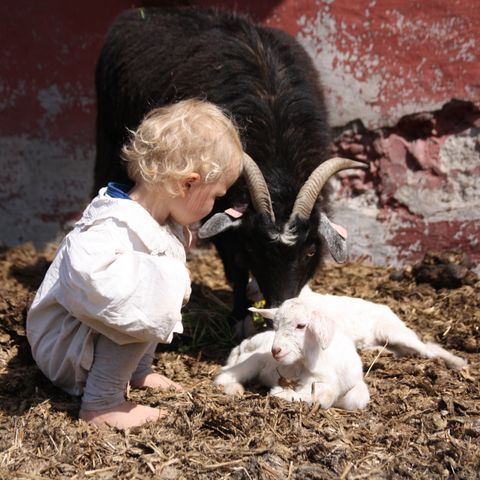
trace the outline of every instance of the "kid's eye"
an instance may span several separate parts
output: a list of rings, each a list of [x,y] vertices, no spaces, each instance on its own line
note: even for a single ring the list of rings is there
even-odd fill
[[[316,246],[312,244],[313,245],[308,246],[305,251],[305,255],[308,257],[311,257],[315,255],[316,251]]]
[[[301,329],[300,330],[305,328],[306,326],[306,324],[297,324],[296,327],[297,329]]]

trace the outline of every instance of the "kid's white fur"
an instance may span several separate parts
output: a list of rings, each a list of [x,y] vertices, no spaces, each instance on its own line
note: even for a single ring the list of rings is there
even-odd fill
[[[362,363],[356,348],[385,347],[397,355],[418,354],[427,358],[442,358],[449,368],[461,369],[467,365],[466,360],[449,352],[437,344],[421,341],[415,332],[411,329],[387,306],[356,298],[315,293],[307,285],[298,298],[287,300],[279,308],[251,310],[273,320],[275,331],[265,331],[245,340],[232,350],[226,364],[215,379],[216,384],[223,385],[227,394],[243,394],[243,384],[256,378],[264,385],[271,388],[269,394],[290,400],[302,400],[310,403],[317,400],[324,409],[333,406],[349,410],[365,408],[369,400],[369,391],[363,379]],[[284,379],[289,379],[291,385],[286,385]]]
[[[467,365],[466,360],[449,352],[436,343],[421,341],[417,334],[404,323],[388,306],[356,298],[315,293],[306,285],[298,297],[329,318],[334,319],[336,326],[349,336],[359,349],[388,346],[386,348],[398,356],[404,356],[410,354],[417,354],[426,358],[439,358],[445,361],[448,368],[461,369]]]
[[[368,388],[363,380],[362,362],[351,339],[335,326],[334,322],[311,308],[309,304],[299,299],[287,300],[279,309],[264,309],[258,310],[267,317],[274,316],[276,331],[263,332],[245,340],[232,350],[226,364],[215,379],[215,384],[223,385],[227,394],[243,394],[243,383],[256,378],[264,385],[271,387],[270,395],[290,400],[302,400],[310,403],[318,401],[322,408],[337,407],[349,410],[365,408],[369,400]],[[283,379],[288,379],[290,386],[283,385]]]

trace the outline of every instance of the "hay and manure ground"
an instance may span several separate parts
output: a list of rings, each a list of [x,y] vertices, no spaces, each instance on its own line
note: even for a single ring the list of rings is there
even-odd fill
[[[231,292],[225,282],[220,262],[212,249],[191,254],[189,264],[194,284],[192,298],[185,313],[188,335],[180,338],[171,346],[157,351],[156,369],[185,386],[184,393],[129,392],[134,401],[169,409],[168,417],[157,423],[123,432],[112,429],[98,430],[76,419],[80,403],[51,385],[32,362],[24,334],[25,314],[51,258],[51,251],[38,252],[30,244],[0,251],[0,479],[114,478],[123,479],[356,479],[480,479],[480,283],[475,281],[455,289],[435,289],[427,284],[417,285],[410,275],[392,275],[392,270],[358,263],[341,266],[328,265],[314,278],[313,287],[320,292],[355,296],[387,304],[426,340],[435,340],[446,348],[468,359],[470,367],[463,371],[449,371],[441,361],[412,358],[395,358],[387,352],[361,352],[372,400],[365,411],[349,412],[336,409],[322,410],[315,405],[292,403],[269,397],[264,389],[252,387],[243,398],[229,398],[212,384],[213,377],[228,354],[232,337],[225,325],[231,302]]]

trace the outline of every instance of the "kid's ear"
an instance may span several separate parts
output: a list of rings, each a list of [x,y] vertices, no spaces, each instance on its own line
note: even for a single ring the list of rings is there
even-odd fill
[[[312,317],[308,325],[307,329],[312,337],[316,340],[316,342],[321,349],[324,350],[328,347],[332,339],[334,334],[335,326],[334,321],[330,318],[326,317],[318,312],[313,312]]]
[[[274,319],[275,316],[278,310],[278,308],[265,309],[261,309],[253,307],[250,307],[248,310],[252,312],[260,314],[263,317],[269,319]]]

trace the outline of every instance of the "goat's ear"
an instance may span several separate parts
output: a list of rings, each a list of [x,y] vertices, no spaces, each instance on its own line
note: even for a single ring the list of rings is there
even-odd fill
[[[309,335],[313,336],[316,342],[321,349],[325,350],[329,345],[334,335],[335,325],[333,320],[322,315],[314,312],[310,321],[307,327],[307,331],[309,332]]]
[[[275,316],[279,308],[261,309],[253,307],[250,307],[248,310],[252,312],[260,314],[263,317],[269,319],[274,319]]]
[[[331,222],[323,212],[320,215],[320,219],[319,234],[323,237],[332,256],[337,263],[344,263],[347,259],[347,253],[346,230],[342,230]]]
[[[242,219],[233,219],[230,215],[221,212],[214,215],[205,222],[199,229],[197,234],[199,238],[204,239],[209,238],[225,231],[232,228],[236,228],[241,225]]]

